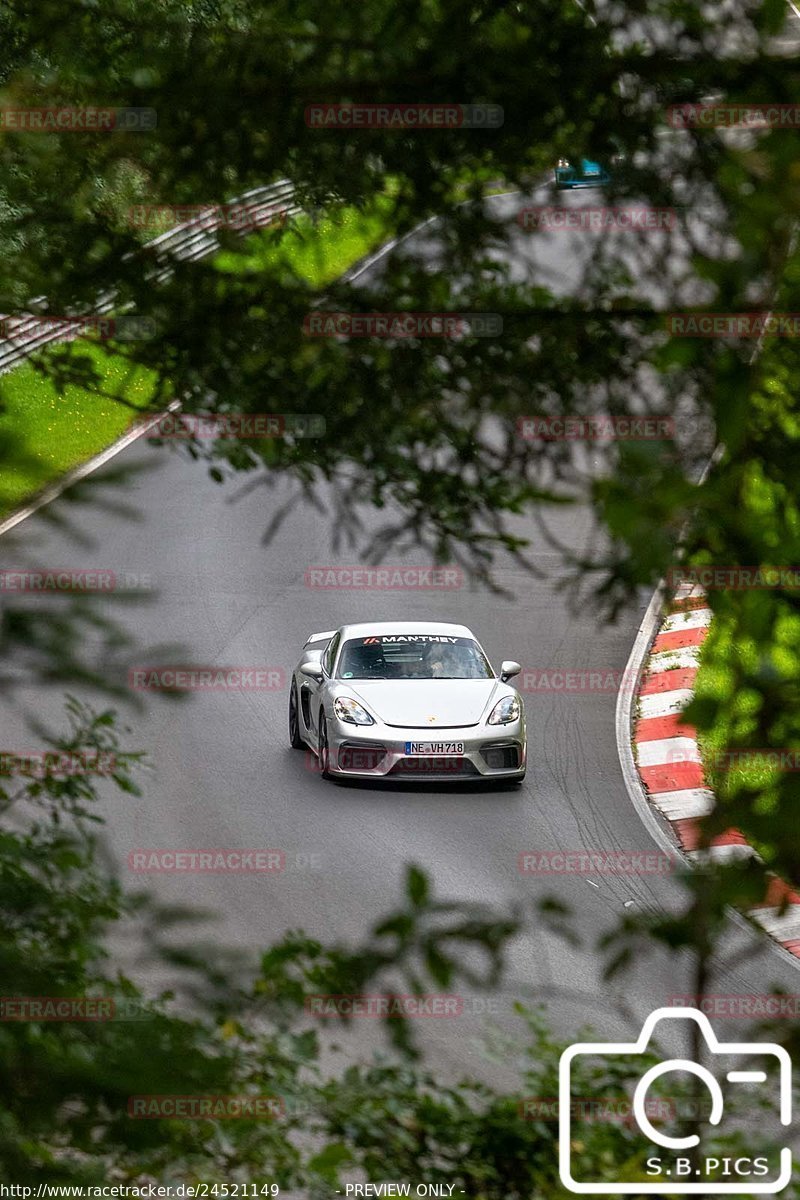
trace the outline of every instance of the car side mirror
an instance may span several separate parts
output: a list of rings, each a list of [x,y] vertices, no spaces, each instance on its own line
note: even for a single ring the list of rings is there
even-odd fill
[[[507,682],[511,678],[517,675],[522,669],[520,664],[513,660],[504,660],[501,664],[500,672],[501,680]]]
[[[300,672],[308,677],[317,681],[321,681],[324,676],[323,668],[320,663],[312,661],[301,664],[300,668]]]

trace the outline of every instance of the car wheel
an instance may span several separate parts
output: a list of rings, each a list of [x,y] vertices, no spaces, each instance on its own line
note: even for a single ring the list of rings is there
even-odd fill
[[[326,718],[321,708],[319,715],[318,761],[321,774],[324,779],[330,779],[329,762],[330,753],[329,749]]]
[[[299,723],[298,696],[296,683],[293,679],[290,691],[289,704],[289,734],[290,744],[293,749],[303,749],[305,744],[300,734]]]

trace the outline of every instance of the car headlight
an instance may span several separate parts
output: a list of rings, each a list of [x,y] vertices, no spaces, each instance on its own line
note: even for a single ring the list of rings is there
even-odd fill
[[[343,722],[359,725],[369,725],[374,724],[374,720],[366,710],[356,700],[346,697],[337,697],[334,701],[333,707],[335,715]]]
[[[488,718],[488,723],[494,725],[507,724],[515,721],[519,718],[521,710],[520,702],[517,696],[512,695],[504,697],[496,705]]]

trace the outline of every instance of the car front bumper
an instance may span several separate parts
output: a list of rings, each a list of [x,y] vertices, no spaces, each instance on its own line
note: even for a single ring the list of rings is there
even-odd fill
[[[377,723],[370,726],[357,726],[334,719],[328,722],[329,772],[337,777],[431,781],[461,783],[473,779],[522,779],[526,768],[526,739],[524,718],[504,726],[481,725],[440,729],[398,728]],[[416,755],[406,753],[407,742],[458,742],[464,745],[463,755],[446,754]]]

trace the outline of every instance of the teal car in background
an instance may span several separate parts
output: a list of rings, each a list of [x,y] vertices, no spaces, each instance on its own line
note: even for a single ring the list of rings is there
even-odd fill
[[[557,187],[561,189],[570,189],[596,187],[602,187],[610,182],[611,176],[604,166],[599,163],[585,159],[580,159],[577,163],[564,159],[560,159],[555,169],[555,182]]]

